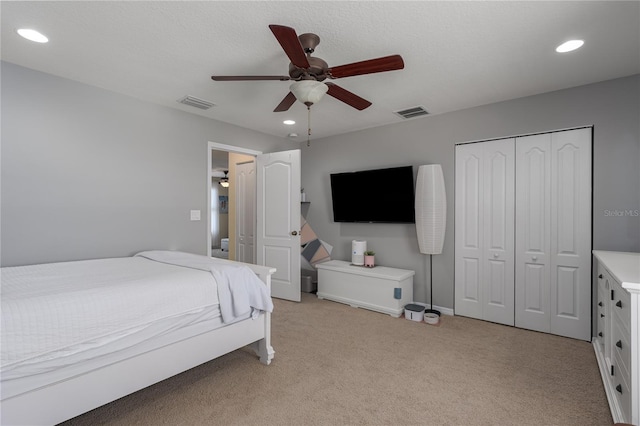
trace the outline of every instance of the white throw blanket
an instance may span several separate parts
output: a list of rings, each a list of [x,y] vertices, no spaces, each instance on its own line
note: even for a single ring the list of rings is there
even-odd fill
[[[249,314],[255,319],[261,311],[273,312],[273,304],[267,286],[255,274],[250,268],[227,261],[189,253],[173,251],[147,251],[135,254],[155,261],[211,272],[217,283],[219,303],[223,321],[228,324],[245,317]]]

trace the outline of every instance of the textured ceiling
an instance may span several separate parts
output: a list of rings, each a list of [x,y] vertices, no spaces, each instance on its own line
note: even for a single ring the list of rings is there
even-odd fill
[[[314,54],[333,66],[399,53],[405,60],[405,70],[333,80],[339,85],[374,103],[370,108],[360,112],[328,96],[312,107],[312,139],[403,121],[394,111],[423,105],[431,115],[640,73],[640,3],[607,1],[531,2],[450,1],[440,2],[324,1],[183,2],[105,2],[83,1],[59,2],[1,1],[2,60],[129,95],[151,102],[282,137],[293,131],[301,136],[294,140],[307,140],[307,110],[301,103],[294,104],[288,112],[271,112],[288,92],[289,82],[273,81],[247,82],[213,82],[210,75],[286,75],[289,61],[267,26],[277,24],[293,27],[298,33],[314,32],[322,39]],[[51,39],[44,46],[21,39],[14,30],[24,27],[36,28]],[[176,102],[187,94],[213,102],[216,106],[204,112]],[[585,47],[564,56],[553,51],[558,44],[572,38],[585,39]],[[292,128],[282,125],[284,118],[298,121]]]

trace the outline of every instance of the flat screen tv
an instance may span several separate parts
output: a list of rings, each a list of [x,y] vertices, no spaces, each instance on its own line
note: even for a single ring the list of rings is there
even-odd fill
[[[408,166],[330,174],[334,222],[385,223],[415,223],[415,213],[414,208],[415,200],[413,166]]]

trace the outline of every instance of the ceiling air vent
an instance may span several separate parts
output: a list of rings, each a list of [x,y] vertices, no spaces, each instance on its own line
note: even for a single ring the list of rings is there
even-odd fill
[[[421,106],[417,106],[419,107],[414,107],[394,112],[396,114],[405,119],[415,118],[417,117],[424,116],[430,114]]]
[[[208,101],[191,96],[185,96],[185,97],[179,100],[180,103],[194,107],[204,110],[207,110],[212,107],[216,105]]]

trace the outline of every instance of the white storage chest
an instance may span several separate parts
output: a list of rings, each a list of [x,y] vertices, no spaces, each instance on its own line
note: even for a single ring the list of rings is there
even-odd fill
[[[379,312],[388,314],[394,317],[399,317],[403,314],[404,306],[413,302],[413,281],[415,271],[378,266],[371,268],[353,265],[346,261],[332,260],[317,265],[318,275],[318,289],[317,294],[318,298],[331,300]]]

